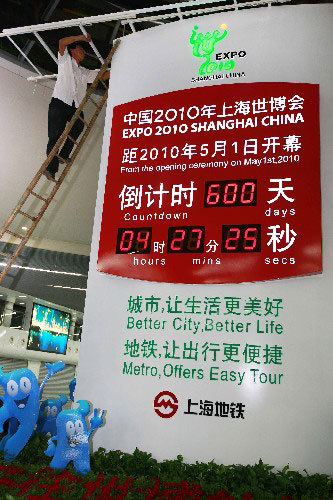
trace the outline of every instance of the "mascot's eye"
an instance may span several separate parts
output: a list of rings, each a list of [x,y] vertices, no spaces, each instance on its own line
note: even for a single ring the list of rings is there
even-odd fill
[[[57,407],[55,406],[54,405],[51,409],[50,414],[51,412],[51,416],[56,416],[57,414]]]
[[[82,421],[80,420],[76,420],[75,423],[75,427],[76,433],[82,433],[84,431],[84,427]]]
[[[9,380],[7,384],[7,394],[8,392],[9,396],[14,397],[17,395],[18,391],[18,387],[17,383],[13,380]]]
[[[30,392],[31,388],[31,381],[26,377],[22,377],[20,380],[20,388],[22,392],[26,393],[26,394]]]
[[[51,407],[47,406],[44,411],[46,416],[48,416],[46,417],[50,416],[50,408]]]
[[[73,422],[69,421],[66,424],[66,432],[68,436],[70,436],[74,435],[75,431],[75,427]]]

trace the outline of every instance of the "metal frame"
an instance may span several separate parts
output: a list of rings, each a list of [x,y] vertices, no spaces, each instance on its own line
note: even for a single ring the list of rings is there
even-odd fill
[[[114,21],[123,25],[128,24],[134,33],[136,31],[135,27],[135,23],[147,22],[157,24],[162,24],[166,20],[181,21],[188,17],[218,12],[229,11],[236,11],[246,7],[254,7],[263,6],[271,8],[273,3],[278,4],[290,3],[291,0],[256,0],[239,3],[239,0],[233,0],[232,5],[229,0],[189,0],[173,4],[126,11],[123,10],[119,12],[56,22],[47,23],[15,28],[5,29],[0,33],[0,37],[7,37],[25,59],[33,68],[37,75],[28,77],[28,80],[38,80],[52,78],[56,78],[56,74],[49,75],[49,74],[42,75],[40,71],[31,61],[25,53],[14,41],[12,36],[33,33],[37,39],[49,54],[52,59],[57,62],[56,57],[40,35],[39,32],[72,27],[77,27],[81,30],[83,34],[87,33],[85,27],[93,24]],[[90,45],[102,65],[104,60],[91,40]]]

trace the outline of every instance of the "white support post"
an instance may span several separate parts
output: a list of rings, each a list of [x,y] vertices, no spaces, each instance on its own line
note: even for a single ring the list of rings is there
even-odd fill
[[[95,45],[91,40],[89,43],[102,65],[104,64],[104,60],[103,59],[99,53]],[[81,25],[80,24],[80,28],[82,32],[85,36],[87,36],[87,32],[83,26]]]
[[[117,34],[120,26],[121,25],[121,21],[119,20],[117,20],[113,29],[111,37],[109,41],[109,44],[111,44],[116,37]]]
[[[69,331],[69,337],[72,341],[73,339],[75,330],[75,326],[77,317],[76,311],[72,311],[71,314],[71,319]]]
[[[35,81],[47,79],[57,78],[58,75],[56,74],[48,74],[44,75],[36,76],[31,76],[26,79],[29,81]]]
[[[5,305],[4,312],[3,326],[8,327],[10,327],[13,313],[13,308],[16,300],[16,296],[8,296],[6,299]]]
[[[177,7],[177,11],[179,15],[179,19],[182,20],[184,19],[182,13],[181,9],[179,8],[181,7]]]
[[[35,375],[38,381],[39,375],[39,374],[41,362],[36,360],[28,360],[28,369],[30,369]]]
[[[57,59],[55,56],[48,46],[44,41],[40,35],[36,32],[34,32],[34,34],[37,39],[45,49],[51,57],[55,62],[57,65],[58,63]]]
[[[38,69],[31,61],[23,51],[14,41],[10,36],[6,36],[17,49],[21,54],[30,64],[39,75],[41,75],[40,71]]]
[[[132,32],[136,32],[135,25],[134,27],[134,22],[130,21],[128,23],[130,26],[132,30]]]

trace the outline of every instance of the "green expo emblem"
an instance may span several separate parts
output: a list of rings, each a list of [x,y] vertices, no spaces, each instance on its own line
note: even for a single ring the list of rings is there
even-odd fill
[[[205,59],[198,71],[199,75],[208,75],[218,71],[227,70],[231,70],[234,68],[235,64],[234,60],[229,58],[230,56],[230,52],[222,53],[216,55],[216,59],[220,59],[223,55],[226,61],[216,62],[211,61],[211,56],[215,49],[215,45],[226,37],[228,33],[226,24],[221,24],[220,27],[223,31],[215,30],[212,33],[208,31],[204,34],[197,31],[199,26],[194,26],[190,39],[190,43],[193,47],[193,56]],[[239,54],[236,52],[231,52],[231,55]]]

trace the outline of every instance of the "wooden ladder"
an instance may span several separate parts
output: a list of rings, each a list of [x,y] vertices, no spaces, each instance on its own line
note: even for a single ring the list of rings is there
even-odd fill
[[[0,230],[0,242],[9,243],[3,240],[4,236],[10,235],[21,241],[12,252],[0,252],[0,256],[6,259],[6,264],[0,275],[0,283],[7,274],[16,259],[23,249],[33,232],[61,185],[80,151],[108,97],[108,87],[102,79],[121,40],[116,40],[109,54],[78,108],[51,151],[30,183],[14,209],[3,225]],[[55,156],[64,161],[66,166],[58,180],[45,177],[49,183],[54,183],[52,190],[48,196],[43,196],[37,193],[34,189],[42,176],[46,168]],[[67,162],[59,156],[58,152],[67,138],[75,144],[70,158]],[[29,221],[30,226],[24,235],[12,230],[11,227],[18,217],[23,218]],[[70,131],[76,120],[81,120],[86,127],[82,136],[75,141],[70,135]],[[33,200],[39,199],[42,203],[37,214],[31,214],[23,209],[23,204]],[[87,122],[79,115],[90,100],[96,108],[96,109],[89,122]],[[105,91],[102,98],[98,102],[91,96],[100,81],[103,86]]]

